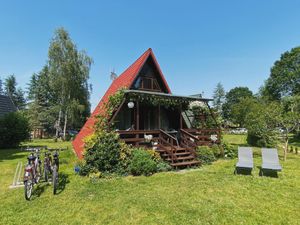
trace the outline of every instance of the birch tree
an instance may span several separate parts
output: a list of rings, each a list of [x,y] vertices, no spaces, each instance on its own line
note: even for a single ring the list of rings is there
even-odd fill
[[[54,36],[51,41],[48,54],[49,59],[48,63],[50,78],[50,85],[56,95],[56,105],[59,107],[57,119],[56,135],[58,135],[59,128],[63,120],[63,137],[66,138],[66,131],[70,118],[77,114],[78,115],[88,114],[90,109],[89,98],[89,88],[88,81],[90,68],[93,60],[83,51],[78,51],[77,46],[72,41],[67,31],[63,28],[59,28],[55,32]]]

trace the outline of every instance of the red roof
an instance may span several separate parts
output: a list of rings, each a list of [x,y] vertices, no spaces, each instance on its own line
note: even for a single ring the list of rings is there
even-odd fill
[[[142,54],[138,59],[119,76],[114,80],[106,92],[93,112],[91,116],[86,122],[75,139],[72,143],[75,151],[78,157],[78,158],[82,158],[82,154],[84,149],[84,138],[92,134],[94,130],[93,127],[96,121],[95,115],[96,116],[100,114],[103,113],[104,107],[104,103],[108,101],[109,97],[119,90],[119,89],[124,87],[126,88],[130,88],[139,72],[148,58],[151,56],[167,89],[168,93],[171,93],[170,89],[163,75],[154,55],[151,48],[150,48]]]

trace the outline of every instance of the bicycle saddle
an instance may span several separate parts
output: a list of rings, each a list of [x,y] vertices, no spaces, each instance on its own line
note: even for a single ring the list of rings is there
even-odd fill
[[[33,161],[37,158],[35,157],[37,156],[31,155],[27,157],[28,160]]]

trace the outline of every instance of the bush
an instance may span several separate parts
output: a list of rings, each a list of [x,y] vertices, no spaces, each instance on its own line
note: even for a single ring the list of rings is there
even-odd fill
[[[223,142],[222,144],[224,151],[224,156],[227,158],[236,158],[238,154],[238,150],[237,146],[232,145],[226,142]]]
[[[114,132],[99,131],[95,136],[95,134],[89,137],[84,141],[86,141],[84,157],[86,163],[83,169],[85,174],[89,170],[94,172],[93,169],[105,173],[124,173],[129,163],[129,158],[131,154],[129,147],[124,143],[119,140],[119,135]]]
[[[196,150],[197,152],[197,158],[204,164],[211,164],[212,162],[216,160],[215,156],[212,150],[213,149],[207,146],[199,146],[199,148],[198,146]]]
[[[82,176],[86,176],[90,174],[88,173],[96,172],[97,170],[91,166],[86,164],[87,163],[83,160],[79,160],[75,163],[74,168],[75,172],[77,172],[76,169],[77,171],[78,169],[78,174]]]
[[[172,166],[166,162],[165,162],[161,160],[162,161],[158,163],[157,166],[157,172],[165,172],[170,171],[172,170]]]
[[[129,165],[129,170],[131,174],[136,176],[141,175],[149,176],[150,175],[158,171],[158,159],[153,156],[153,152],[151,151],[139,148],[132,150],[132,157],[131,161]]]
[[[211,147],[211,149],[215,157],[217,158],[221,156],[221,151],[219,146],[215,144]]]
[[[274,147],[276,144],[276,134],[275,134],[271,132],[264,133],[260,135],[250,131],[247,135],[247,143],[252,146],[261,147]]]
[[[24,141],[29,138],[29,132],[30,132],[28,120],[21,114],[18,112],[14,112],[16,113],[9,113],[0,118],[0,148],[17,147],[20,143],[20,142]]]

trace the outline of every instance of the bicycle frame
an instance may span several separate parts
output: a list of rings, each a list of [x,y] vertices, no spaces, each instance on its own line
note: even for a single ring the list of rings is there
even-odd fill
[[[45,153],[44,164],[44,170],[46,169],[50,172],[52,172],[52,158],[50,154],[49,153]]]

